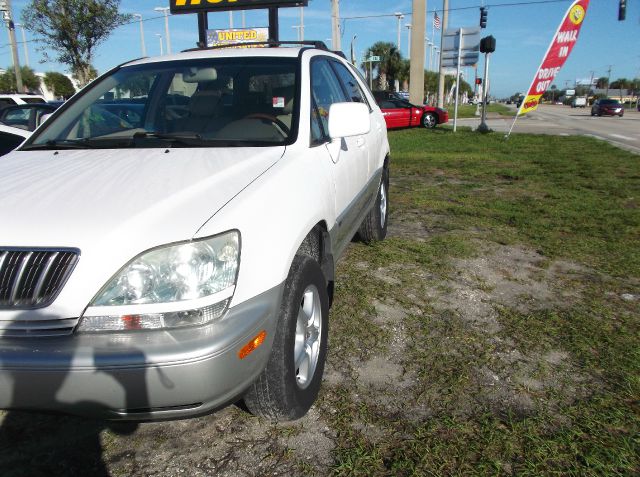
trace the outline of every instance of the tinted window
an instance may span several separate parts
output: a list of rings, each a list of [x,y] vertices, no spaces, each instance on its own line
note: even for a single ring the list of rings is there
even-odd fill
[[[367,104],[362,91],[356,79],[347,69],[344,65],[335,61],[332,63],[336,72],[346,91],[351,101],[363,103]]]
[[[20,99],[21,99],[26,103],[30,104],[31,103],[46,103],[46,101],[45,100],[41,98],[25,97],[21,97]]]
[[[316,114],[325,134],[328,133],[328,121],[331,104],[350,101],[345,95],[342,87],[328,61],[323,59],[319,59],[312,62],[311,67],[311,77],[312,99],[316,108],[312,108],[312,116]],[[312,117],[312,124],[315,119]]]
[[[389,100],[380,100],[382,101],[378,101],[378,104],[381,109],[397,109],[398,107],[395,103]]]
[[[11,106],[16,105],[16,103],[13,99],[7,98],[0,98],[0,107]]]
[[[23,137],[9,133],[4,132],[0,132],[0,156],[4,155],[8,153],[14,149],[19,145],[26,139]]]

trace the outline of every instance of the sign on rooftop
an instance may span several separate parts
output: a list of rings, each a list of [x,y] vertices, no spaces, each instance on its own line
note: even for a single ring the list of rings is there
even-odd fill
[[[233,45],[240,48],[249,46],[242,46],[247,43],[252,44],[262,42],[267,42],[269,33],[268,28],[247,28],[245,29],[219,29],[207,30],[207,47],[213,47]],[[252,48],[258,45],[250,45]]]
[[[171,13],[175,14],[186,13],[191,13],[201,11],[216,11],[241,10],[276,7],[286,7],[307,6],[309,0],[169,0]]]

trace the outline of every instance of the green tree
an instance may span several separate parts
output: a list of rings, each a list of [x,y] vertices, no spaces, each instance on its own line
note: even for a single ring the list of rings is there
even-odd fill
[[[608,87],[609,82],[608,78],[604,77],[600,77],[599,79],[598,77],[596,84],[596,88],[600,89],[604,89]]]
[[[371,56],[379,56],[381,61],[374,66],[378,73],[377,83],[377,89],[386,90],[393,84],[396,79],[400,80],[399,76],[401,75],[402,67],[402,56],[395,43],[385,42],[377,42],[367,49],[364,57],[368,58]],[[365,71],[369,71],[369,63],[363,63],[362,67]]]
[[[52,91],[55,97],[67,99],[75,93],[75,89],[70,79],[63,74],[56,72],[46,72],[44,78],[44,83],[50,91]]]
[[[629,86],[630,82],[628,79],[624,78],[620,78],[611,83],[611,88],[617,89],[619,90],[620,100],[622,103],[623,99],[623,91],[624,89],[626,93],[626,90]]]
[[[0,91],[3,93],[17,93],[17,86],[14,68],[10,65],[0,77]],[[39,93],[40,83],[40,79],[31,68],[23,65],[20,69],[24,87],[29,91]]]
[[[31,0],[23,11],[22,22],[30,32],[34,34],[38,40],[46,44],[47,48],[55,51],[57,61],[70,67],[71,71],[78,80],[81,86],[85,86],[90,80],[91,72],[91,65],[95,52],[96,47],[106,40],[115,28],[130,20],[131,16],[119,13],[120,0]]]

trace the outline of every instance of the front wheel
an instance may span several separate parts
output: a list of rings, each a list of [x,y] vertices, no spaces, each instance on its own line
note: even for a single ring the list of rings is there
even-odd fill
[[[434,129],[438,122],[436,116],[432,113],[425,113],[422,118],[422,126],[428,129]]]
[[[283,421],[294,420],[303,417],[314,402],[318,394],[325,364],[327,344],[329,303],[326,281],[319,264],[308,256],[296,255],[286,281],[272,351],[266,367],[246,393],[243,399],[248,410],[253,414]]]
[[[358,231],[358,235],[361,240],[366,243],[370,243],[383,240],[387,233],[389,200],[388,196],[389,178],[388,169],[384,168],[381,181],[375,203],[373,207],[365,217]]]

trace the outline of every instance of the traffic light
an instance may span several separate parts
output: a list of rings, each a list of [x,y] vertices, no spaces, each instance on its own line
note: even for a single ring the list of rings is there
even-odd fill
[[[496,46],[496,39],[492,36],[491,35],[481,39],[480,44],[480,52],[483,53],[491,53],[495,52]]]
[[[480,7],[480,27],[482,28],[486,28],[488,11],[486,7]]]
[[[618,21],[624,21],[626,18],[626,0],[620,0],[619,3]]]
[[[478,85],[482,85],[482,78],[476,78],[475,80],[475,84]]]

